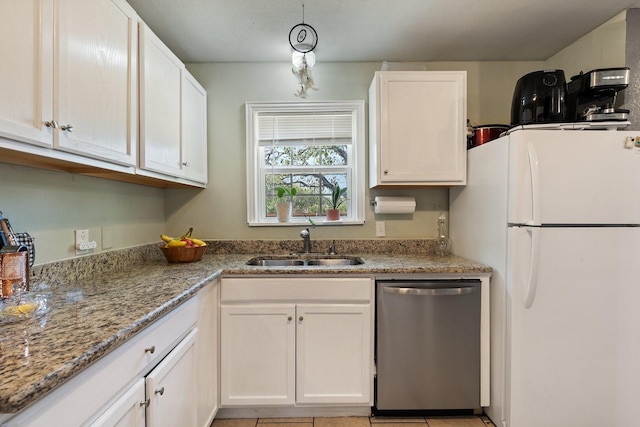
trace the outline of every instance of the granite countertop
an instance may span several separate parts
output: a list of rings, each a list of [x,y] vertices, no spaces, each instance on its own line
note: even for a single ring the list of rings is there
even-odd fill
[[[439,257],[427,254],[349,254],[360,256],[365,263],[357,266],[271,267],[248,266],[245,261],[262,253],[288,253],[275,251],[248,253],[207,253],[200,262],[185,264],[168,264],[154,246],[141,255],[125,251],[117,256],[98,256],[92,261],[77,259],[57,265],[35,268],[37,273],[32,280],[32,293],[46,296],[47,310],[39,316],[0,326],[0,414],[15,413],[37,400],[196,294],[198,290],[221,275],[300,274],[361,274],[374,276],[392,274],[490,274],[491,268],[455,256]]]

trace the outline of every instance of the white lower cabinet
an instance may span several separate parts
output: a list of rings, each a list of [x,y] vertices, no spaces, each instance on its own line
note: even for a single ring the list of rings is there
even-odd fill
[[[92,427],[145,427],[145,378],[139,378],[130,388],[95,421],[89,425]]]
[[[146,427],[155,427],[196,426],[196,394],[195,345],[198,330],[196,327],[176,348],[172,350],[165,359],[146,376],[146,398],[149,403],[146,408]]]
[[[240,279],[222,279],[221,308],[221,407],[254,406],[371,405],[373,382],[373,329],[372,306],[373,281],[368,278],[341,278],[337,279],[303,278]]]
[[[183,425],[188,426],[196,426],[195,398],[195,354],[194,347],[198,331],[196,327],[144,378],[138,378],[127,391],[104,411],[96,421],[90,424],[91,427],[154,427]]]
[[[43,398],[4,423],[2,427],[37,427],[42,426],[141,427],[187,426],[209,427],[217,411],[217,306],[219,287],[217,281],[209,284],[200,290],[198,294],[111,352]]]

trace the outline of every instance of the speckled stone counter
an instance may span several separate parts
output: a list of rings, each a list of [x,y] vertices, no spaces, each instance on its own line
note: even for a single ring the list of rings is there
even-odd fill
[[[222,275],[301,274],[345,275],[358,274],[377,276],[392,274],[490,274],[491,268],[455,256],[441,257],[432,254],[432,243],[428,241],[402,241],[383,244],[375,240],[371,247],[361,241],[341,241],[336,244],[339,252],[360,256],[365,264],[355,266],[261,267],[246,265],[247,260],[260,254],[285,255],[297,249],[299,241],[210,242],[207,253],[200,262],[185,264],[168,264],[154,245],[103,254],[35,267],[32,276],[32,292],[46,296],[48,310],[43,315],[0,326],[0,415],[18,412],[79,372],[194,295],[203,286]],[[314,250],[325,252],[330,242],[315,242]],[[383,253],[376,253],[372,248],[379,248]]]

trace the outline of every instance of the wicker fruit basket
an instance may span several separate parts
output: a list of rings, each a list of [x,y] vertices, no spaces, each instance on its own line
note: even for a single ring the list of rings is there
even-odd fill
[[[163,246],[158,246],[162,252],[169,263],[186,263],[199,261],[202,257],[206,251],[206,246],[192,247],[170,247],[168,248]]]

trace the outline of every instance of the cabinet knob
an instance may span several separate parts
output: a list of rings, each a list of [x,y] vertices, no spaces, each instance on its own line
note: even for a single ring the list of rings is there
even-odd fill
[[[387,175],[389,172],[389,171],[387,168],[386,171],[385,169],[383,173],[385,174],[383,175]]]
[[[190,166],[189,162],[186,161],[182,163],[183,166],[188,167]]]
[[[303,316],[299,316],[299,320],[298,318],[299,321],[303,321]]]
[[[66,124],[68,125],[63,125],[61,126],[61,130],[69,132],[73,132],[74,129],[72,125],[70,124]]]
[[[52,121],[48,121],[44,122],[44,125],[47,127],[54,129],[58,128],[58,123],[54,120],[50,120]]]
[[[158,394],[163,395],[164,393],[165,388],[163,386],[162,388],[155,390],[154,394]]]
[[[291,321],[292,320],[292,316],[288,316],[288,321]]]
[[[152,347],[145,348],[145,353],[149,352],[147,353],[153,354],[155,351],[155,346],[150,346]]]
[[[147,399],[147,400],[140,402],[140,406],[149,407],[150,403],[150,399]]]

